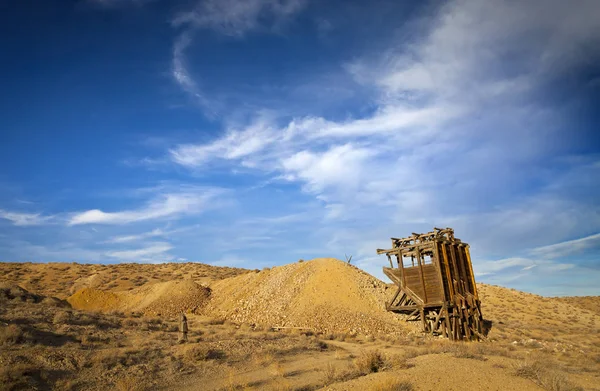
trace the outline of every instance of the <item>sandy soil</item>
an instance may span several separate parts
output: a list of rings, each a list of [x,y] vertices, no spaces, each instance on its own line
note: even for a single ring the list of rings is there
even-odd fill
[[[425,390],[440,389],[529,390],[600,390],[600,315],[597,309],[598,298],[548,298],[495,286],[479,284],[484,317],[493,323],[487,341],[475,343],[455,343],[420,333],[417,326],[383,310],[383,301],[394,293],[386,284],[352,266],[336,260],[322,259],[256,271],[189,264],[144,265],[0,264],[0,390],[178,390],[318,390]],[[178,344],[178,328],[173,316],[182,309],[188,312],[190,333],[188,343]]]

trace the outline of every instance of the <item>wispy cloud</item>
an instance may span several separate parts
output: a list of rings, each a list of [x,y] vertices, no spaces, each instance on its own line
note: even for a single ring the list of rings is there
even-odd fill
[[[159,237],[167,237],[193,229],[198,227],[195,225],[193,226],[185,226],[173,229],[168,230],[159,228],[146,232],[138,234],[116,236],[112,237],[105,242],[109,243],[126,243],[140,241],[150,238]]]
[[[107,212],[97,209],[90,210],[75,214],[69,219],[69,225],[88,224],[125,224],[142,221],[173,217],[184,213],[189,214],[194,214],[202,212],[211,206],[207,203],[218,195],[223,193],[223,189],[207,188],[202,188],[187,192],[169,193],[160,196],[148,203],[144,208],[114,212]]]
[[[0,219],[10,220],[14,225],[19,226],[32,226],[46,224],[53,220],[55,216],[45,216],[40,213],[27,213],[8,211],[0,209]]]
[[[247,0],[243,1],[235,0],[204,0],[197,3],[196,7],[191,11],[182,13],[175,18],[173,22],[175,26],[189,25],[196,28],[208,28],[225,35],[240,37],[249,32],[264,26],[266,20],[270,21],[270,26],[277,25],[303,8],[305,0]]]
[[[236,171],[240,166],[270,176],[272,181],[284,181],[299,184],[302,190],[324,203],[323,213],[328,222],[319,231],[328,248],[337,251],[382,237],[412,232],[416,226],[451,225],[473,245],[477,254],[505,252],[505,258],[477,263],[478,273],[490,275],[505,272],[528,273],[542,269],[549,272],[574,268],[572,261],[554,262],[542,252],[560,251],[568,245],[540,249],[529,254],[526,249],[599,228],[599,218],[585,219],[596,208],[588,201],[573,201],[560,190],[565,181],[577,177],[578,161],[563,169],[574,173],[567,178],[557,175],[535,176],[547,168],[548,162],[560,157],[565,143],[561,108],[549,110],[541,96],[548,81],[559,77],[566,67],[584,66],[600,52],[575,49],[593,46],[600,38],[600,25],[593,22],[599,10],[591,1],[580,1],[575,5],[558,1],[517,3],[502,3],[458,0],[445,3],[424,24],[419,36],[411,41],[390,39],[388,51],[367,54],[342,66],[361,86],[377,92],[370,104],[375,107],[370,114],[334,120],[307,112],[290,120],[275,115],[257,117],[244,125],[226,126],[222,135],[209,142],[182,144],[168,150],[169,158],[175,163],[193,170],[201,170],[217,163]],[[359,227],[346,227],[343,236],[335,220],[360,221]],[[253,29],[240,22],[240,34],[234,28],[227,34],[238,37]],[[570,247],[592,245],[594,238],[583,242],[569,243]],[[509,247],[517,254],[528,254],[521,258],[510,257]],[[574,185],[596,192],[583,181]],[[364,226],[382,226],[365,233]],[[200,27],[216,26],[203,20]]]
[[[545,246],[538,247],[530,251],[532,255],[542,256],[549,259],[559,258],[580,253],[591,248],[600,247],[600,233],[581,238]]]
[[[205,112],[206,115],[212,118],[216,116],[216,112],[214,100],[208,99],[202,91],[195,80],[193,79],[187,66],[187,60],[185,52],[192,42],[192,32],[187,30],[177,37],[173,46],[172,61],[172,75],[177,84],[201,106]]]
[[[157,242],[159,243],[153,243],[145,247],[130,250],[112,251],[106,253],[107,256],[120,260],[133,261],[154,262],[171,260],[175,257],[166,253],[174,247],[168,243]]]
[[[209,29],[230,37],[241,38],[249,32],[263,28],[276,29],[305,6],[305,0],[200,0],[193,9],[179,14],[172,21],[173,25],[183,30],[176,39],[173,46],[171,74],[176,82],[195,102],[201,106],[208,118],[216,118],[221,110],[218,98],[214,96],[207,96],[191,73],[187,63],[186,51],[190,48],[194,34],[201,29]]]
[[[492,261],[481,261],[477,263],[477,275],[487,275],[502,272],[510,268],[516,268],[517,271],[524,272],[536,268],[536,273],[553,272],[561,271],[575,267],[575,265],[571,263],[557,263],[545,260],[538,260],[527,258],[515,257],[517,258],[509,258]]]
[[[107,242],[112,243],[123,243],[137,241],[149,238],[156,237],[164,236],[166,233],[162,230],[157,228],[151,231],[135,235],[128,235],[112,237],[111,239],[107,240]]]

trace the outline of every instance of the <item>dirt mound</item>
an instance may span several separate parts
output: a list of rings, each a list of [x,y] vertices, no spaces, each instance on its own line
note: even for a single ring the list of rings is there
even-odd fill
[[[67,299],[67,300],[72,307],[77,309],[93,311],[105,311],[120,310],[123,305],[126,301],[123,294],[102,291],[92,288],[83,288],[78,291]]]
[[[252,323],[267,326],[294,327],[305,327],[321,332],[330,333],[339,332],[365,334],[388,333],[405,333],[412,328],[399,316],[385,311],[385,301],[394,293],[383,282],[353,266],[333,258],[320,258],[305,262],[301,262],[243,275],[216,282],[211,287],[213,291],[211,300],[205,309],[205,314],[213,316],[222,316],[236,322]]]
[[[111,292],[90,288],[82,288],[66,300],[76,309],[98,311],[125,311],[140,312],[150,315],[173,317],[182,311],[196,311],[205,305],[210,295],[210,289],[198,284],[191,280],[180,280],[161,283],[149,284],[127,292]]]
[[[141,311],[148,314],[173,317],[183,311],[190,311],[195,312],[204,306],[207,302],[211,293],[210,289],[204,286],[198,284],[191,280],[184,280],[180,281],[172,281],[161,283],[146,285],[132,291],[130,294],[140,301],[135,305],[133,310]]]

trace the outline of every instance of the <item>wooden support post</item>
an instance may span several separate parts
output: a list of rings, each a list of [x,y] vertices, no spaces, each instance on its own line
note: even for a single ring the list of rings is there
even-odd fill
[[[445,315],[445,320],[446,336],[453,340],[453,336],[451,332],[452,330],[450,320],[450,310],[447,305],[447,304],[444,305]]]
[[[421,258],[421,254],[418,248],[415,250],[419,269],[419,273],[422,285],[424,298],[424,303],[428,303],[427,291],[425,282],[424,277],[423,266]]]

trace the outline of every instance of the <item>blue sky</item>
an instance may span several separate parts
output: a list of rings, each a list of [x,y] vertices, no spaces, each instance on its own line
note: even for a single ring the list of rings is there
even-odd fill
[[[221,1],[108,0],[1,2],[2,58],[0,65],[0,259],[4,261],[135,262],[198,261],[219,265],[259,268],[323,256],[341,258],[352,253],[355,264],[380,277],[385,258],[375,256],[375,248],[389,247],[389,238],[449,226],[470,246],[478,280],[547,295],[600,295],[600,113],[600,6],[597,1],[505,1],[455,0],[444,2],[267,0]]]

